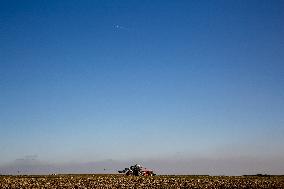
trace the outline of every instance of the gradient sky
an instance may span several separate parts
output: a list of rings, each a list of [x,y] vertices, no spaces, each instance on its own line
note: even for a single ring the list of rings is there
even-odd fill
[[[183,1],[149,0],[142,1],[134,0],[30,0],[24,1],[0,0],[0,165],[5,165],[22,158],[34,156],[44,162],[55,163],[103,161],[109,159],[124,161],[157,159],[194,158],[218,159],[243,158],[265,158],[268,162],[284,156],[284,0],[224,0],[220,1],[200,0]]]

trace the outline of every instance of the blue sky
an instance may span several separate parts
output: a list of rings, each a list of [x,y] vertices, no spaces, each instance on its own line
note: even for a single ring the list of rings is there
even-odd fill
[[[124,161],[159,159],[192,158],[218,159],[243,158],[265,158],[268,163],[277,158],[284,158],[284,65],[284,1],[253,0],[224,1],[140,1],[136,0],[76,1],[43,1],[0,1],[0,8],[0,165],[5,165],[22,158],[35,155],[41,161],[52,163],[83,162],[103,161],[109,159]],[[268,166],[266,171],[273,172],[273,167]]]

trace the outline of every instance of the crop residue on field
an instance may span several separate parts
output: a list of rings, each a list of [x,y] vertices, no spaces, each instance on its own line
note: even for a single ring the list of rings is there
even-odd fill
[[[140,177],[116,175],[56,175],[54,176],[0,176],[0,188],[7,189],[12,189],[21,188],[25,189],[32,188],[284,188],[284,176],[259,177],[249,176],[230,177],[226,176],[219,177],[215,176],[166,176]]]

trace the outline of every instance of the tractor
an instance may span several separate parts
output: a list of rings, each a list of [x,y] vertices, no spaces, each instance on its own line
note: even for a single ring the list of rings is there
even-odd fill
[[[153,176],[157,175],[151,170],[146,168],[144,168],[140,165],[135,164],[135,165],[129,167],[131,168],[126,168],[117,172],[122,173],[128,176]]]

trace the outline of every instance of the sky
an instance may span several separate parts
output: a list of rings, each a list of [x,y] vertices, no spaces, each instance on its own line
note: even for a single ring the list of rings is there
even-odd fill
[[[99,167],[112,172],[114,168],[134,162],[150,165],[162,174],[240,174],[255,173],[284,174],[284,24],[284,0],[219,0],[215,1],[205,0],[176,1],[158,0],[59,0],[29,0],[25,1],[9,0],[0,0],[0,173],[14,173],[20,170],[24,173],[45,173],[54,171],[91,172]]]

